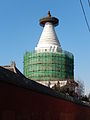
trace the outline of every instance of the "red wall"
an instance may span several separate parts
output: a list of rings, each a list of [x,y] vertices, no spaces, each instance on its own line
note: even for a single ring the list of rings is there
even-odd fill
[[[0,120],[90,120],[90,108],[88,107],[83,106],[74,104],[71,102],[70,102],[53,97],[43,94],[34,92],[24,88],[17,87],[13,85],[4,83],[0,83]]]

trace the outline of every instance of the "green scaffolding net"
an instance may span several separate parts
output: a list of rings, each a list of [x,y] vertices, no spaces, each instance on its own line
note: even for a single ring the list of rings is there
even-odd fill
[[[74,75],[74,58],[73,54],[66,51],[58,52],[54,53],[50,52],[44,52],[39,53],[35,51],[31,52],[26,52],[24,56],[24,74],[27,78],[38,81],[42,81],[59,80],[72,79]]]

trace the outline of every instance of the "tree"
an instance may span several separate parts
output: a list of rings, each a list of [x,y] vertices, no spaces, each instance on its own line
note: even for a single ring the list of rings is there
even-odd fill
[[[84,96],[84,90],[85,92],[84,86],[84,82],[80,80],[77,81],[78,85],[76,88],[76,92],[79,97],[82,96]]]
[[[88,96],[89,102],[90,100],[90,94],[89,92]]]

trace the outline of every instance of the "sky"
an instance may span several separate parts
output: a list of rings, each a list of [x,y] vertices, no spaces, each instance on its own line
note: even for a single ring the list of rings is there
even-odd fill
[[[39,19],[45,16],[47,16],[48,10],[50,10],[52,16],[56,16],[59,20],[59,24],[55,29],[62,48],[64,50],[66,50],[73,53],[74,55],[74,76],[75,80],[80,80],[84,82],[85,90],[85,94],[88,94],[90,91],[90,33],[86,25],[84,16],[81,8],[80,1],[78,0],[67,0],[69,1],[63,0],[14,0],[0,0],[0,66],[5,65],[9,65],[11,61],[15,61],[17,67],[23,74],[23,57],[26,51],[33,51],[36,46],[38,42],[43,29],[39,24]],[[89,25],[90,25],[90,7],[88,3],[88,0],[82,0],[83,5],[85,10]]]

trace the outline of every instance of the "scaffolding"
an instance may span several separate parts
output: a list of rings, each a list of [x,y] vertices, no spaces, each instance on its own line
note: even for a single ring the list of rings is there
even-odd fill
[[[40,52],[40,53],[36,51],[32,51],[34,52],[26,52],[24,56],[24,74],[27,78],[37,81],[58,81],[68,79],[73,79],[74,75],[74,57],[72,53],[66,51],[58,52]]]

